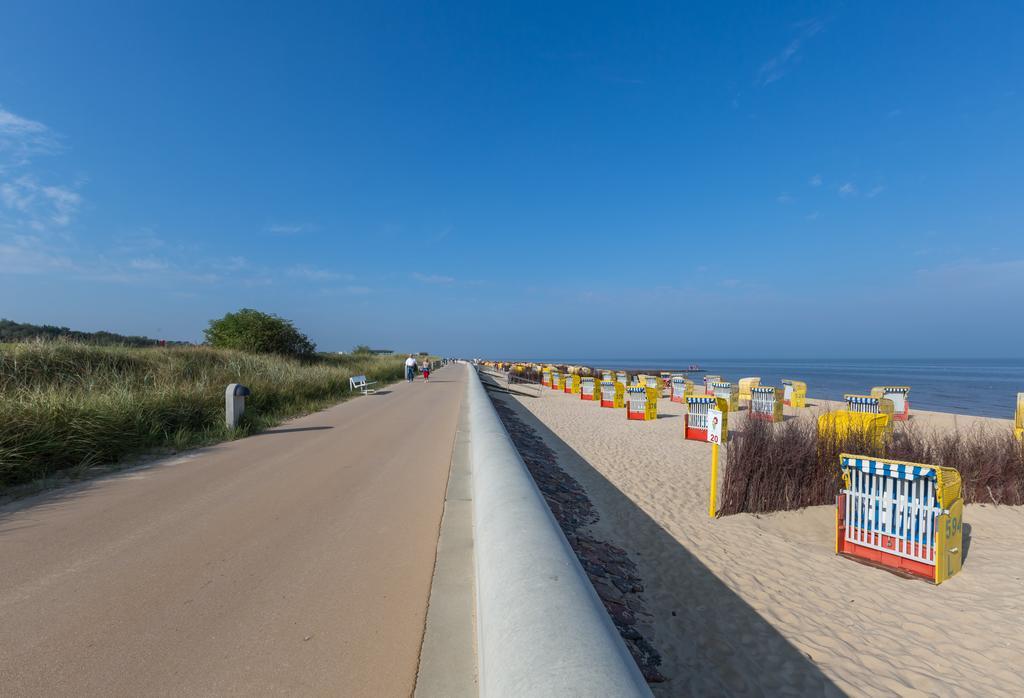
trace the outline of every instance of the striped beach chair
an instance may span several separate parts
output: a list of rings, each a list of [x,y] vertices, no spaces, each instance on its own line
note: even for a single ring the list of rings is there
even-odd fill
[[[643,382],[642,384],[644,387],[653,388],[659,391],[659,395],[663,386],[662,382],[659,376],[649,375],[645,375],[643,378]]]
[[[760,385],[761,380],[760,377],[747,377],[745,378],[740,378],[738,382],[738,399],[742,402],[750,402],[752,398],[751,389]]]
[[[676,403],[685,404],[685,396],[693,394],[693,382],[683,376],[673,376],[670,381],[670,400]]]
[[[622,383],[624,386],[630,383],[628,374],[624,371],[617,371],[615,374],[615,380]]]
[[[847,404],[847,410],[851,412],[878,414],[887,414],[892,421],[893,417],[894,407],[892,401],[887,398],[870,395],[845,394],[844,399]]]
[[[835,547],[837,554],[863,559],[874,564],[926,579],[938,584],[959,572],[962,564],[962,535],[963,507],[960,475],[955,469],[915,463],[877,459],[865,456],[841,454],[843,488],[837,498]]]
[[[753,386],[751,390],[750,418],[758,420],[773,422],[783,422],[783,390],[768,386]]]
[[[564,376],[563,383],[563,392],[569,394],[580,394],[581,376],[577,374],[573,373]]]
[[[659,390],[642,386],[630,386],[625,389],[626,394],[627,420],[653,420],[657,418],[657,403]]]
[[[625,407],[625,385],[619,381],[606,381],[602,380],[600,383],[600,406],[608,408],[621,408]]]
[[[551,383],[551,369],[543,369],[541,372],[541,385],[545,387],[550,387]]]
[[[684,438],[688,440],[706,441],[707,437],[709,409],[719,409],[723,413],[722,436],[723,443],[727,438],[727,425],[728,407],[724,399],[705,395],[689,395],[684,399],[687,406],[687,412],[684,416]]]
[[[1019,441],[1024,441],[1024,392],[1017,393],[1017,404],[1015,416],[1015,425],[1014,429],[1016,437]]]
[[[893,404],[893,419],[900,421],[908,420],[910,407],[909,394],[910,386],[876,386],[871,389],[871,395],[877,397],[885,398],[891,400]]]
[[[714,391],[712,387],[712,382],[721,382],[723,378],[719,375],[704,374],[703,379],[706,395],[713,395]]]
[[[782,379],[782,383],[784,391],[783,400],[785,406],[800,407],[806,407],[807,386],[805,382],[789,379]]]
[[[588,401],[599,401],[601,393],[599,381],[591,376],[585,376],[580,379],[579,393],[581,400]]]
[[[739,391],[737,386],[730,382],[724,382],[714,381],[711,385],[714,396],[725,400],[728,407],[728,411],[739,411]]]
[[[551,374],[551,382],[550,386],[552,390],[558,391],[562,390],[562,374],[558,370],[552,369]]]
[[[601,370],[600,373],[602,381],[611,381],[615,380],[614,372],[609,370]]]

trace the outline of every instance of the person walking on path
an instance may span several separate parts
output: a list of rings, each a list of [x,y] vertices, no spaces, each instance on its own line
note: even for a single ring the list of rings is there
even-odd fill
[[[431,368],[429,361],[423,365],[422,370],[423,377],[425,382],[429,382],[429,377]]]
[[[417,370],[417,363],[413,355],[409,355],[405,362],[406,379],[409,383],[413,382],[415,374]]]

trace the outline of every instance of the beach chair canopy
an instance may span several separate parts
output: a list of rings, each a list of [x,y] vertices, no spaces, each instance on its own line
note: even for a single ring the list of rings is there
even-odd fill
[[[856,469],[869,474],[878,474],[888,477],[911,481],[925,479],[936,480],[936,469],[932,466],[907,463],[879,461],[871,459],[851,457],[847,456],[842,458],[842,468],[847,469]]]

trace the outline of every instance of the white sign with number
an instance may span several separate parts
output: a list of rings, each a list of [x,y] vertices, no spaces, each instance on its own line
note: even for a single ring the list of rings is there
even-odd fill
[[[715,444],[721,443],[723,412],[715,409],[709,409],[707,418],[708,422],[707,434],[706,438],[708,442]]]

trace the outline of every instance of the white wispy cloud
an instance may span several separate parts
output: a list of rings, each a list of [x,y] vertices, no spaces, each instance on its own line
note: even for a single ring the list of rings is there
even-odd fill
[[[794,27],[797,35],[785,46],[781,52],[761,65],[756,76],[757,85],[765,86],[782,78],[794,64],[800,61],[800,52],[805,42],[823,30],[825,24],[821,20],[813,19],[797,23]]]
[[[155,271],[167,269],[170,265],[165,260],[154,258],[131,259],[128,265],[131,269],[142,271]]]
[[[808,184],[812,187],[820,187],[823,182],[821,175],[815,174],[808,180]]]
[[[846,182],[836,189],[840,196],[847,197],[853,196],[857,195],[858,191],[856,185],[851,182]]]
[[[341,280],[339,279],[349,280],[353,279],[352,275],[335,272],[306,265],[295,265],[287,269],[287,275],[294,278],[298,278],[310,281],[318,281]]]
[[[60,251],[53,248],[38,236],[28,235],[15,235],[8,238],[0,238],[0,274],[20,275],[72,270],[74,265],[71,259]]]
[[[276,223],[268,226],[267,231],[273,234],[286,236],[289,235],[297,235],[312,230],[313,226],[303,223]]]
[[[455,283],[456,279],[450,276],[435,274],[425,274],[418,272],[414,272],[411,277],[421,283],[439,285],[449,285]]]
[[[60,228],[68,226],[82,201],[80,194],[71,188],[41,181],[31,167],[32,156],[56,152],[57,141],[48,127],[39,122],[19,116],[0,106],[0,224],[17,231],[43,234],[51,226]]]
[[[886,189],[882,186],[875,186],[868,191],[865,195],[868,198],[873,198],[882,193]]]
[[[776,197],[777,203],[785,205],[790,204],[794,202],[794,198],[786,193],[784,193]]]
[[[51,152],[59,147],[58,140],[48,127],[41,123],[15,114],[0,106],[0,153],[4,154],[6,162],[0,160],[0,171],[5,166],[16,166],[25,164],[33,155]]]
[[[68,225],[81,202],[80,194],[64,187],[40,184],[36,178],[29,174],[25,174],[0,182],[0,204],[8,210],[8,214],[18,214],[21,218],[20,222],[37,230],[48,225],[63,227]]]
[[[372,290],[370,287],[358,285],[348,285],[337,287],[326,287],[320,289],[320,294],[324,296],[359,296],[371,294]]]
[[[0,202],[6,208],[15,211],[23,213],[27,212],[32,202],[33,197],[26,185],[26,177],[22,177],[15,180],[0,183]]]
[[[79,239],[74,230],[74,219],[84,203],[78,187],[50,181],[36,165],[35,157],[60,153],[59,141],[45,124],[0,108],[0,274],[45,274],[60,273],[80,280],[137,286],[179,288],[209,288],[227,284],[249,287],[271,285],[285,277],[299,278],[318,283],[355,281],[351,275],[305,265],[289,267],[270,267],[253,263],[239,255],[220,257],[203,254],[204,245],[165,241],[150,228],[120,235],[109,245]],[[313,228],[308,224],[276,224],[268,229],[279,234],[294,234]],[[356,295],[365,292],[363,287],[352,286],[348,291]]]
[[[16,136],[20,137],[47,132],[47,127],[40,123],[16,115],[0,107],[0,136]]]
[[[80,194],[65,188],[51,185],[42,187],[41,190],[43,195],[49,202],[53,210],[50,221],[59,226],[67,226],[71,221],[71,217],[77,210],[81,202]]]
[[[244,257],[240,256],[231,256],[219,263],[218,267],[226,271],[236,271],[248,268],[249,264],[248,260]]]

